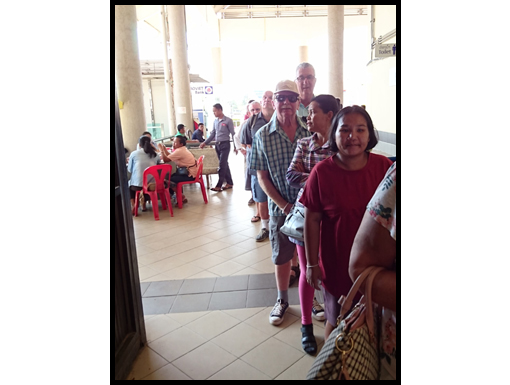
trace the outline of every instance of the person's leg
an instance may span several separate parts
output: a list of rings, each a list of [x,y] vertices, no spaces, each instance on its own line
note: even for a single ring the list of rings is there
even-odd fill
[[[322,290],[324,298],[324,307],[326,320],[325,329],[325,341],[336,327],[337,318],[340,313],[340,306],[338,303],[339,298],[330,293],[322,286]]]
[[[272,252],[272,260],[275,265],[275,274],[278,293],[277,302],[271,312],[269,319],[271,324],[278,325],[283,321],[285,312],[289,306],[288,301],[288,287],[290,272],[290,263],[295,249],[295,245],[287,239],[289,238],[279,231],[284,222],[285,217],[270,217],[269,228],[269,237],[271,242]]]
[[[225,173],[226,171],[224,162],[225,160],[223,156],[222,158],[222,153],[221,149],[224,143],[220,143],[215,145],[215,149],[219,160],[218,175],[218,181],[216,186],[214,187],[217,189],[221,189],[224,181],[225,179]]]
[[[260,232],[256,237],[256,241],[259,242],[265,241],[269,236],[269,216],[267,196],[263,190],[260,186],[258,182],[257,176],[251,175],[252,192],[254,199],[257,204],[257,216],[262,219],[262,226]]]
[[[307,283],[306,278],[306,274],[300,274],[299,283],[299,292],[301,308],[302,318],[302,324],[305,325],[312,324],[312,318],[311,314],[314,295],[314,288]],[[306,256],[304,246],[296,245],[299,261],[301,266],[306,266]]]
[[[195,178],[185,175],[180,175],[176,173],[171,176],[170,180],[176,184],[180,182],[189,181],[191,181],[195,179]],[[184,194],[182,194],[182,198],[184,204],[185,203],[188,201],[184,202],[184,201],[186,198]],[[172,196],[173,194],[173,189],[170,188],[171,194]],[[183,192],[182,186],[181,188],[181,192]]]
[[[225,179],[227,188],[228,186],[232,187],[233,185],[233,180],[231,174],[230,168],[229,167],[228,160],[230,152],[230,143],[226,142],[225,148],[223,150],[223,155],[225,158],[226,168]]]
[[[335,329],[335,326],[331,325],[329,321],[326,321],[325,330],[325,340],[327,340],[332,331]]]

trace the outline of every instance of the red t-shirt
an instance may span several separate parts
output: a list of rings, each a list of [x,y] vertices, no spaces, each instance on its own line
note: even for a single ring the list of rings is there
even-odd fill
[[[309,210],[322,213],[319,249],[319,263],[322,269],[323,285],[327,291],[337,297],[348,293],[352,285],[348,272],[350,252],[355,236],[360,225],[367,205],[392,163],[388,158],[380,155],[369,153],[367,164],[363,169],[352,171],[344,170],[337,165],[331,157],[318,163],[311,172],[300,200]]]

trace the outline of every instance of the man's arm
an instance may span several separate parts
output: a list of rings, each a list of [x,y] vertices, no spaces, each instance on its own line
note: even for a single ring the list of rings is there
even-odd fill
[[[284,214],[287,215],[290,211],[293,205],[288,203],[281,195],[274,185],[269,175],[269,171],[265,170],[257,170],[257,175],[259,183],[261,187],[264,191],[275,203],[281,209],[285,209]]]
[[[229,118],[227,122],[227,126],[232,137],[232,138],[234,145],[234,151],[236,151],[238,150],[235,136],[236,135],[235,130],[233,123],[233,120]]]
[[[199,148],[202,148],[209,144],[209,143],[215,139],[216,133],[216,128],[217,127],[213,126],[213,130],[211,132],[210,136],[203,142],[199,145]]]

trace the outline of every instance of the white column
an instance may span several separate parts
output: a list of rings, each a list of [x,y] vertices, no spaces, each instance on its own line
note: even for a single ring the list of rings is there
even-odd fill
[[[344,29],[344,5],[328,5],[328,36],[329,40],[328,44],[329,50],[329,93],[341,99],[343,105],[344,104],[343,89],[343,51]]]
[[[193,130],[191,98],[190,82],[187,55],[187,49],[185,31],[185,24],[184,5],[167,5],[168,19],[170,39],[171,57],[171,65],[173,74],[174,88],[174,99],[176,122],[178,124],[182,123],[189,129]],[[170,133],[177,129],[175,127],[171,127]]]
[[[120,114],[124,145],[130,152],[136,150],[136,146],[139,138],[146,129],[141,70],[138,47],[136,9],[135,5],[115,5],[115,75],[118,98],[123,104],[123,108],[119,110]]]
[[[308,46],[304,45],[300,45],[302,46],[299,46],[299,63],[308,62]]]
[[[221,52],[221,48],[219,47],[212,47],[211,52],[212,50],[212,54],[213,76],[213,83],[216,84],[222,84],[222,69]]]
[[[168,38],[166,21],[167,19],[165,12],[165,6],[161,4],[161,26],[164,54],[164,68],[167,112],[168,118],[169,126],[166,131],[171,135],[176,135],[176,128],[177,124],[175,120],[175,113],[173,91],[172,82],[173,82],[170,62],[168,56]]]

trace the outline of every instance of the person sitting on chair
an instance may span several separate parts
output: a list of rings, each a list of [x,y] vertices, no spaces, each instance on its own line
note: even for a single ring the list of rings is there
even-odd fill
[[[130,154],[127,166],[127,171],[132,174],[128,182],[130,192],[130,196],[132,213],[134,216],[135,206],[139,202],[135,202],[136,192],[143,190],[143,173],[146,168],[156,165],[160,160],[151,143],[151,138],[143,134],[139,139],[139,143],[140,149],[134,151]],[[147,211],[146,207],[146,203],[151,197],[147,194],[143,194],[144,198],[142,206],[142,211]],[[152,182],[149,178],[147,182]]]
[[[173,144],[173,150],[170,154],[164,145],[158,143],[161,153],[161,157],[165,163],[166,162],[174,161],[176,163],[178,170],[170,176],[170,181],[176,184],[181,182],[194,180],[198,171],[197,165],[194,155],[186,148],[186,137],[182,136],[175,136]],[[186,171],[182,174],[179,173],[179,168],[186,168]],[[186,197],[182,195],[183,203],[187,203]],[[170,188],[170,194],[174,197],[174,192],[172,188]]]
[[[204,142],[205,140],[203,136],[204,134],[204,125],[203,123],[199,123],[198,125],[198,129],[194,131],[193,135],[192,136],[192,140],[197,140],[200,142]]]

